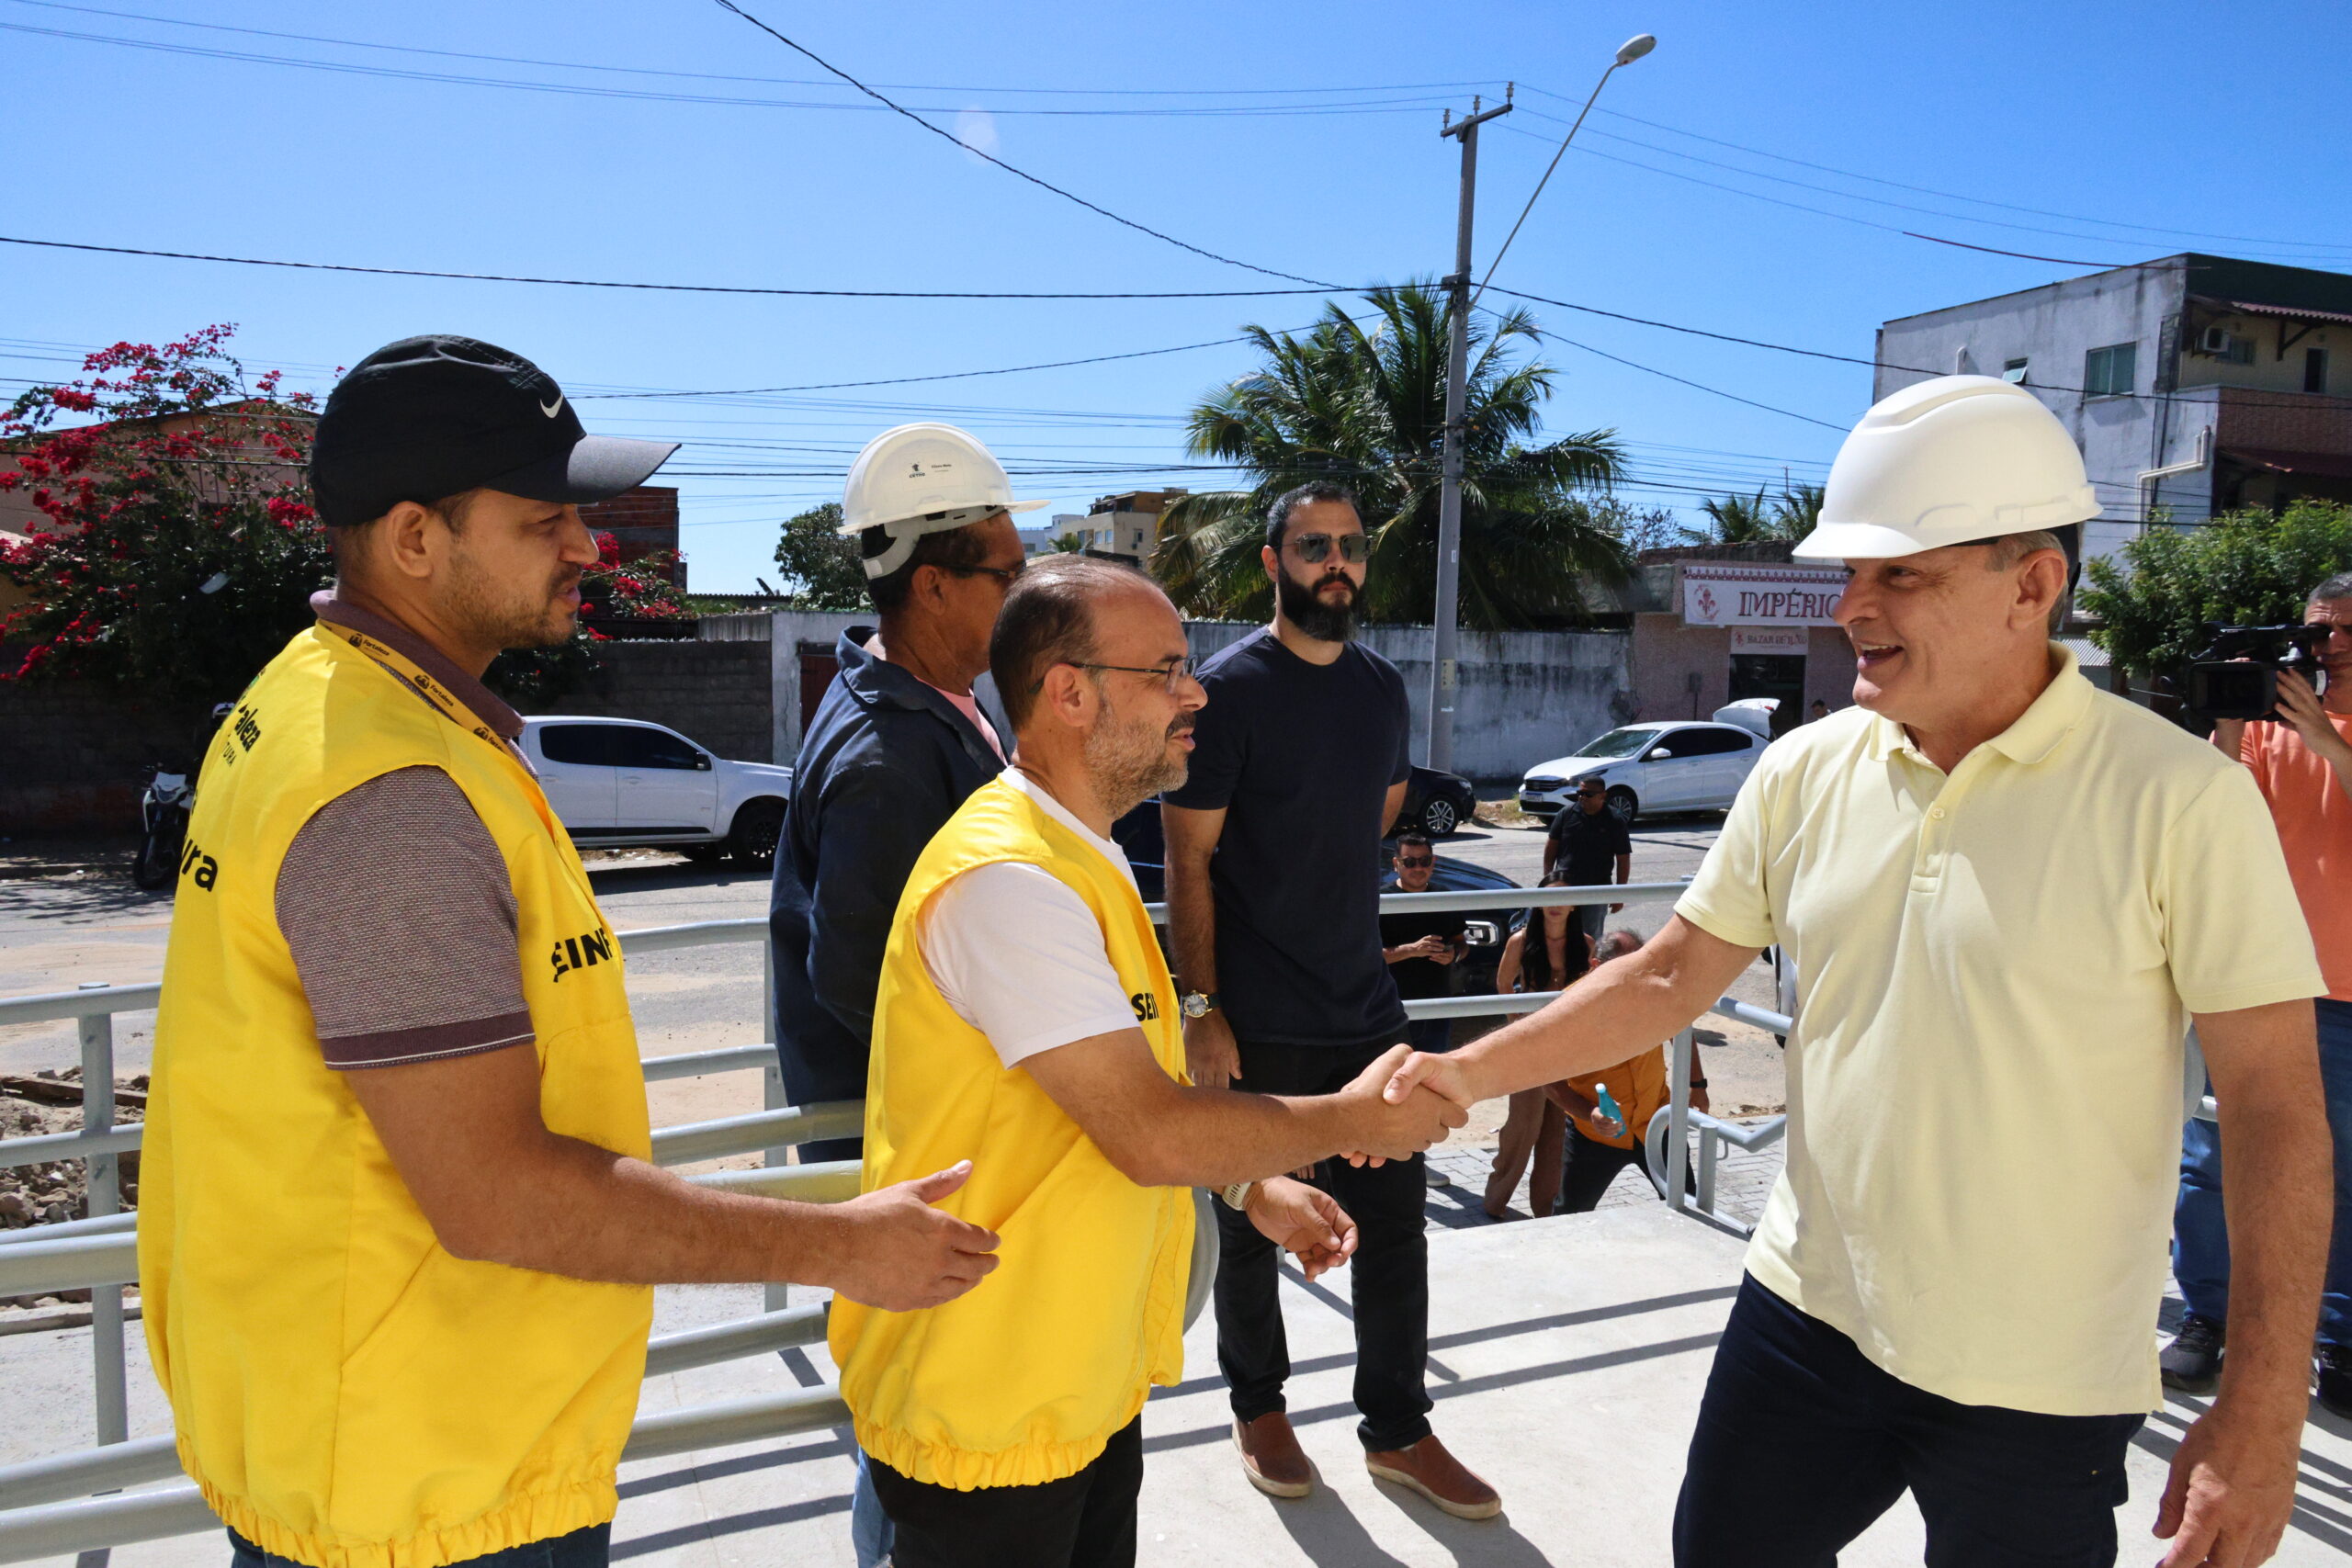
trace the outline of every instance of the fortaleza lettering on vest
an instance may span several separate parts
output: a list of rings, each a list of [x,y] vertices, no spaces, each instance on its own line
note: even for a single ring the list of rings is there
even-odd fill
[[[273,888],[293,838],[320,808],[362,783],[405,767],[439,768],[463,791],[504,861],[516,900],[517,961],[537,1055],[541,1115],[549,1131],[639,1159],[650,1156],[648,1114],[618,952],[568,837],[524,763],[502,739],[397,651],[323,624],[298,635],[258,677],[207,755],[182,874],[175,917],[157,1019],[138,1240],[150,1357],[173,1407],[179,1461],[222,1520],[268,1552],[319,1568],[435,1568],[609,1521],[617,1505],[613,1475],[639,1400],[652,1292],[457,1258],[442,1247],[342,1075],[327,1066],[291,953],[277,923]]]

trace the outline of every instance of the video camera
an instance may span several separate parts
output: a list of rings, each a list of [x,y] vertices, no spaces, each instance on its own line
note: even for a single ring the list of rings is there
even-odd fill
[[[2188,667],[2186,706],[2190,715],[2202,721],[2277,719],[2277,678],[2281,671],[2292,670],[2316,687],[2320,684],[2320,650],[2331,630],[2324,625],[2232,626],[2206,623],[2207,647]]]

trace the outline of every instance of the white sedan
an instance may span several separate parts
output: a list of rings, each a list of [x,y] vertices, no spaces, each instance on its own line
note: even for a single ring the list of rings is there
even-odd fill
[[[565,716],[527,716],[521,743],[557,815],[579,848],[659,846],[679,848],[691,859],[712,862],[723,854],[752,869],[770,866],[786,814],[793,774],[788,766],[723,760],[666,727],[637,720]]]
[[[1519,790],[1519,804],[1528,813],[1547,818],[1572,805],[1576,780],[1598,773],[1606,784],[1608,807],[1628,824],[1642,813],[1727,809],[1767,743],[1766,738],[1742,727],[1724,723],[1662,721],[1630,725],[1610,731],[1566,755],[1529,769]]]

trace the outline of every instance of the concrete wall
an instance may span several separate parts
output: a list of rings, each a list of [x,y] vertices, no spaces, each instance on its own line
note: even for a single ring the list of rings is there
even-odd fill
[[[0,836],[49,830],[137,832],[140,823],[138,806],[151,767],[164,762],[179,769],[194,763],[199,725],[209,719],[209,703],[193,703],[183,708],[143,707],[74,683],[22,684],[0,682],[0,754],[8,760],[0,770]]]
[[[1623,722],[1632,715],[1629,639],[1624,632],[1465,634],[1461,637],[1453,771],[1482,781],[1515,780],[1529,766]],[[771,641],[775,758],[783,762],[796,754],[802,728],[800,647],[805,643],[830,647],[847,626],[872,623],[872,615],[787,611],[775,613]],[[1434,632],[1428,627],[1380,626],[1363,630],[1360,640],[1400,667],[1411,702],[1416,760],[1421,760]],[[1204,659],[1255,629],[1245,623],[1187,623],[1187,636],[1195,656]],[[985,708],[997,712],[993,693],[984,682],[978,692]]]
[[[639,718],[667,725],[726,759],[766,762],[772,755],[769,649],[758,641],[736,641],[609,642],[597,646],[605,668],[592,679],[589,688],[534,712]]]
[[[1730,700],[1730,627],[1684,626],[1677,614],[1644,614],[1635,615],[1631,651],[1636,681],[1632,695],[1636,720],[1705,719]],[[1804,705],[1819,697],[1834,711],[1850,705],[1853,666],[1850,647],[1838,628],[1808,627]],[[1695,672],[1701,681],[1694,699],[1688,680]]]

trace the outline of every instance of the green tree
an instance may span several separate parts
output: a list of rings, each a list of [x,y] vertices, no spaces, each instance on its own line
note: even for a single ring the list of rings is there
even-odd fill
[[[1338,479],[1356,491],[1373,547],[1364,609],[1372,621],[1428,623],[1434,606],[1448,324],[1445,297],[1423,283],[1370,292],[1375,321],[1367,330],[1333,301],[1320,322],[1301,335],[1246,327],[1261,365],[1204,398],[1188,415],[1188,451],[1237,465],[1250,478],[1250,488],[1183,496],[1164,513],[1151,567],[1182,607],[1194,615],[1256,620],[1271,614],[1272,593],[1259,561],[1266,508],[1280,493],[1314,479]],[[1576,622],[1586,615],[1579,581],[1588,575],[1620,581],[1631,569],[1624,539],[1585,502],[1623,477],[1625,458],[1611,431],[1588,431],[1533,446],[1555,375],[1550,366],[1517,354],[1541,338],[1532,315],[1517,310],[1474,323],[1468,387],[1459,609],[1464,626],[1495,630]]]
[[[2279,624],[2302,620],[2310,590],[2329,575],[2352,568],[2352,505],[2300,499],[2279,513],[2256,507],[2226,513],[2203,525],[2176,527],[2157,521],[2122,547],[2120,556],[2090,559],[2079,602],[2103,623],[2088,634],[2118,667],[2148,673],[2175,672],[2203,649],[2205,624]]]
[[[1784,489],[1779,495],[1769,499],[1762,486],[1751,497],[1734,494],[1702,501],[1702,511],[1709,521],[1706,528],[1684,530],[1690,543],[1738,544],[1798,540],[1816,525],[1825,493],[1820,486],[1802,485]]]
[[[826,502],[793,516],[784,524],[774,557],[786,578],[794,608],[832,611],[858,611],[868,607],[865,576],[856,542],[839,534],[844,514],[839,502]]]

